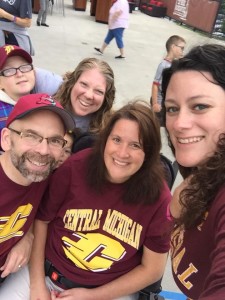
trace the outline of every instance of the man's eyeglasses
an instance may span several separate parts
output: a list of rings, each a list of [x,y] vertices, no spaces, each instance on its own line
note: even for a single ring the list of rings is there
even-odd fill
[[[21,139],[23,139],[26,144],[33,147],[37,146],[45,139],[46,139],[49,146],[53,148],[62,148],[66,145],[67,141],[64,139],[60,137],[53,137],[45,138],[35,133],[28,131],[18,131],[12,128],[7,128],[11,131],[19,135]]]
[[[9,77],[10,77],[16,74],[18,69],[21,73],[26,73],[31,71],[32,69],[33,71],[33,65],[31,64],[24,64],[26,65],[22,65],[17,68],[10,68],[0,71],[0,76]]]
[[[179,47],[183,52],[184,50],[184,46],[176,45],[175,43],[175,46]]]

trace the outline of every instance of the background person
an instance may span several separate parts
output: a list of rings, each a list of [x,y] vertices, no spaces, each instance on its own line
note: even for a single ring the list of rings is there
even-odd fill
[[[61,155],[58,161],[56,168],[60,166],[72,155],[72,151],[73,145],[75,138],[75,133],[72,131],[70,131],[65,134],[64,138],[67,142],[63,148],[62,149]]]
[[[66,142],[63,137],[66,130],[70,130],[75,126],[71,115],[62,108],[60,104],[55,102],[49,95],[43,94],[35,94],[21,97],[8,117],[6,127],[2,130],[1,139],[1,144],[4,152],[0,157],[0,176],[1,180],[0,191],[1,196],[0,211],[1,232],[0,271],[0,282],[4,281],[5,277],[11,273],[16,272],[28,262],[30,255],[33,238],[32,229],[32,224],[39,204],[48,183],[47,178],[54,169],[61,154],[62,149]],[[0,290],[1,290],[3,283],[0,283]]]
[[[32,5],[30,0],[15,0],[13,1],[0,1],[0,45],[1,47],[7,44],[15,45],[19,46],[25,50],[31,55],[34,55],[34,50],[28,33],[27,28],[31,26],[32,16]]]
[[[162,80],[162,74],[164,69],[170,67],[173,60],[178,59],[182,57],[186,42],[185,41],[182,37],[175,35],[169,37],[165,44],[167,53],[165,58],[163,60],[158,66],[157,69],[152,86],[152,90],[150,103],[152,106],[153,111],[155,112],[160,122],[160,125],[164,127],[163,120],[162,111],[161,113],[162,93],[161,95],[162,90],[161,86]]]
[[[165,216],[170,197],[170,192],[163,178],[163,171],[160,161],[159,154],[161,145],[160,134],[158,123],[149,107],[145,104],[137,102],[125,106],[113,114],[102,131],[93,149],[87,149],[73,155],[59,168],[54,172],[49,188],[38,214],[35,229],[35,239],[30,267],[31,284],[29,289],[28,275],[28,267],[22,270],[6,282],[2,291],[0,288],[0,298],[25,299],[50,299],[50,290],[55,290],[51,295],[51,299],[78,299],[82,300],[91,299],[137,299],[138,295],[137,291],[161,278],[165,267],[169,245],[169,229],[170,223]],[[46,279],[44,273],[44,261],[45,257]]]
[[[49,4],[49,0],[41,0],[39,1],[40,3],[40,8],[38,13],[38,17],[36,22],[37,24],[37,26],[43,26],[48,27],[50,26],[46,24],[47,15]]]
[[[179,288],[188,298],[196,300],[213,300],[225,298],[225,260],[224,256],[225,250],[225,155],[225,47],[221,45],[211,44],[194,47],[191,51],[178,61],[173,62],[171,68],[164,71],[163,75],[162,90],[165,97],[166,126],[169,136],[169,141],[184,180],[174,193],[170,208],[175,220],[175,226],[172,237],[171,245],[172,265],[174,278]]]
[[[109,15],[108,26],[109,27],[107,35],[101,48],[94,48],[98,53],[103,54],[103,53],[105,49],[109,44],[112,40],[114,38],[116,39],[117,47],[119,48],[120,54],[121,55],[114,57],[117,59],[124,59],[125,57],[124,51],[123,34],[125,29],[128,28],[129,12],[129,5],[127,0],[114,0],[112,5],[109,11]]]

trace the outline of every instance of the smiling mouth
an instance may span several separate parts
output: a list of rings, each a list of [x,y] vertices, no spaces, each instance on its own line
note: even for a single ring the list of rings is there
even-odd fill
[[[50,163],[46,162],[43,162],[33,161],[29,159],[26,159],[33,165],[39,167],[44,167],[48,165]]]
[[[198,143],[199,142],[202,140],[203,140],[204,137],[202,135],[201,137],[197,137],[185,138],[177,138],[177,141],[182,144]]]
[[[28,81],[24,80],[19,82],[16,84],[20,84],[27,83],[27,82]]]
[[[89,107],[93,104],[87,102],[83,100],[79,100],[80,104],[85,107]]]
[[[116,159],[113,159],[114,164],[116,164],[118,166],[123,167],[128,165],[128,162],[123,162]]]

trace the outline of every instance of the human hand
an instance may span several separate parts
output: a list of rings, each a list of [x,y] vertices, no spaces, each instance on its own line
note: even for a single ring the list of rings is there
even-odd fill
[[[3,271],[1,275],[2,279],[3,278],[7,276],[11,273],[17,272],[19,269],[28,263],[30,257],[33,240],[33,233],[29,230],[24,237],[14,246],[8,254],[6,260],[4,264],[0,269],[0,271]]]
[[[152,106],[152,110],[155,112],[160,112],[161,110],[161,105],[158,103],[154,103]]]
[[[94,290],[95,289],[78,288],[74,288],[72,289],[66,290],[62,292],[51,291],[51,300],[63,299],[64,300],[73,300],[77,299],[82,300],[95,300],[97,299],[93,292]]]

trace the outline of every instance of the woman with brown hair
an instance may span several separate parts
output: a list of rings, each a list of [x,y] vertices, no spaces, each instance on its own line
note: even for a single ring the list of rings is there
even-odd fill
[[[225,299],[225,200],[225,75],[225,47],[217,44],[207,44],[201,46],[197,46],[192,49],[181,59],[173,62],[171,68],[165,70],[163,76],[162,89],[164,96],[166,127],[170,145],[177,161],[184,180],[175,190],[170,208],[172,216],[175,220],[175,226],[171,242],[172,247],[171,251],[173,272],[174,278],[180,290],[189,298],[197,300],[208,300]]]
[[[72,113],[76,122],[76,126],[81,129],[82,132],[98,133],[102,126],[103,118],[104,120],[106,114],[109,113],[113,105],[115,96],[114,75],[113,71],[109,65],[104,61],[94,58],[86,58],[80,62],[73,72],[67,72],[64,81],[55,95],[55,98],[61,103],[64,108]]]

